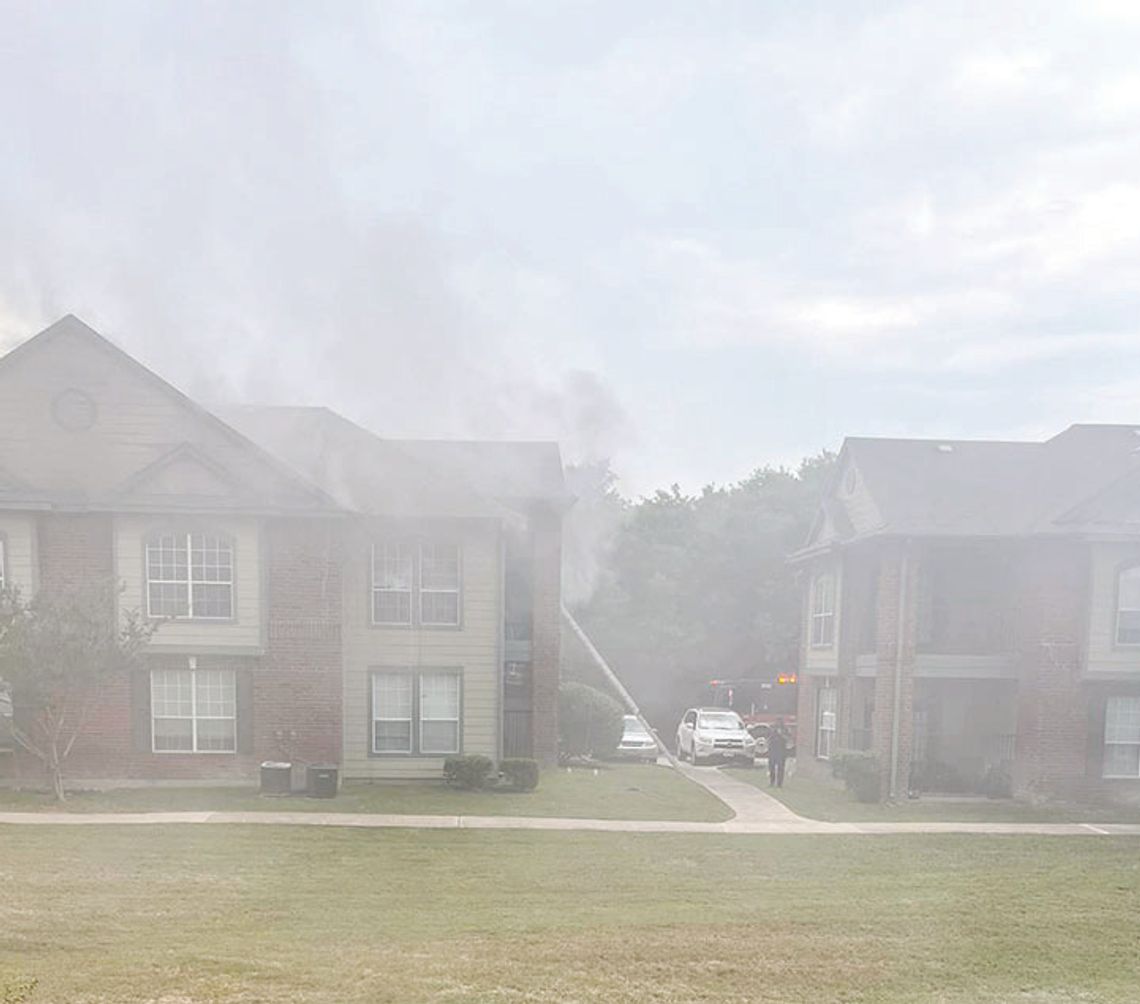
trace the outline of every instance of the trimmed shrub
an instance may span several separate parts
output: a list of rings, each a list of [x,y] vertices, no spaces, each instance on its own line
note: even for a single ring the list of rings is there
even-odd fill
[[[585,684],[571,681],[561,684],[559,699],[560,756],[564,758],[590,755],[607,757],[616,750],[623,732],[623,710],[620,704],[607,694]]]
[[[1011,798],[1013,794],[1013,785],[1012,778],[1009,772],[1004,766],[997,764],[990,764],[985,770],[979,783],[979,790],[981,794],[994,799]]]
[[[525,758],[507,758],[500,762],[499,769],[507,787],[515,791],[533,791],[539,784],[539,766],[536,760]]]
[[[872,753],[863,751],[843,751],[841,762],[841,776],[847,788],[857,801],[867,803],[879,802],[881,797],[881,781],[880,770],[877,758]]]
[[[485,788],[490,780],[494,765],[491,759],[482,755],[451,756],[444,761],[444,779],[450,787],[466,790],[479,790]]]

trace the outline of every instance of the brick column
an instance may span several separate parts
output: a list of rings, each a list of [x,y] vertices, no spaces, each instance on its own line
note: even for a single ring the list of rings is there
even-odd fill
[[[556,513],[541,511],[533,515],[531,521],[533,557],[532,667],[532,730],[534,757],[544,764],[556,763],[558,747],[558,695],[560,668],[561,630],[561,517]]]
[[[898,717],[898,740],[896,797],[905,796],[908,786],[913,734],[913,682],[919,558],[916,552],[903,544],[895,544],[883,550],[878,583],[878,610],[876,626],[877,654],[877,672],[875,687],[872,749],[879,762],[881,773],[881,792],[883,797],[889,796],[894,723],[896,675],[899,683]]]
[[[288,757],[301,762],[341,762],[343,666],[341,639],[342,594],[341,589],[341,525],[331,521],[292,519],[267,520],[263,539],[267,568],[267,650],[253,681],[254,752],[257,759]]]
[[[1013,780],[1015,793],[1026,798],[1079,795],[1086,781],[1088,711],[1083,687],[1084,631],[1090,563],[1087,545],[1074,542],[1037,542],[1025,552],[1019,566],[1016,619],[1018,664],[1017,737]]]

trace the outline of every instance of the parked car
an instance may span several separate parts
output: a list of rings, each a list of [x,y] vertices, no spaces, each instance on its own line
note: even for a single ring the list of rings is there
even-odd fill
[[[617,754],[620,758],[641,760],[647,763],[655,763],[657,759],[658,749],[656,740],[645,728],[636,715],[625,715],[622,736],[617,749]]]
[[[693,708],[685,712],[677,732],[677,754],[680,759],[691,759],[694,765],[715,757],[742,761],[751,766],[755,763],[757,742],[748,732],[740,716],[734,711],[722,708]]]

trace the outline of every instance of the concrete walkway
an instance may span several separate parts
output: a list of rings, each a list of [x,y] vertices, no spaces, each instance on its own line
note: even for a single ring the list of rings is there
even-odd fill
[[[307,826],[374,829],[508,830],[634,833],[677,833],[763,835],[827,834],[834,835],[950,834],[1080,836],[1140,835],[1140,824],[935,822],[885,822],[837,823],[802,818],[762,790],[715,767],[695,767],[682,763],[677,766],[684,775],[707,789],[734,812],[733,818],[724,823],[641,820],[619,820],[541,817],[363,814],[307,811],[106,813],[24,812],[0,813],[0,825],[59,826],[222,824]]]
[[[755,835],[825,834],[830,835],[953,834],[1087,836],[1127,835],[1140,837],[1140,824],[883,822],[879,823],[829,823],[793,817],[789,820],[755,821],[732,820],[722,823],[634,820],[610,820],[540,817],[405,815],[267,811],[257,812],[88,813],[0,812],[0,825],[41,826],[132,826],[202,824],[280,825],[376,829],[507,830],[638,833],[683,833]]]
[[[776,823],[787,824],[796,823],[801,824],[813,822],[797,815],[781,802],[749,782],[741,780],[716,767],[697,767],[678,761],[680,772],[709,791],[734,812],[733,823],[761,824]]]

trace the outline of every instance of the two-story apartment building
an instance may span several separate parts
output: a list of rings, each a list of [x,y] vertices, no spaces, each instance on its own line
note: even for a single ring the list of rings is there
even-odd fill
[[[383,439],[323,408],[243,408],[221,417],[208,412],[72,316],[67,317],[0,358],[0,586],[30,594],[104,580],[119,584],[113,618],[135,609],[161,623],[147,650],[145,667],[109,684],[68,766],[73,776],[112,778],[249,777],[264,759],[339,763],[348,778],[440,776],[443,758],[455,752],[554,758],[559,650],[561,517],[568,503],[557,446],[545,443],[401,442]],[[28,770],[18,757],[8,757],[0,771]]]
[[[873,749],[883,770],[883,794],[902,797],[911,788],[974,788],[987,775],[1009,774],[1017,795],[1140,799],[1140,426],[1074,426],[1044,443],[847,439],[807,544],[794,558],[803,572],[803,629],[799,702],[800,760],[826,759],[839,748]]]

